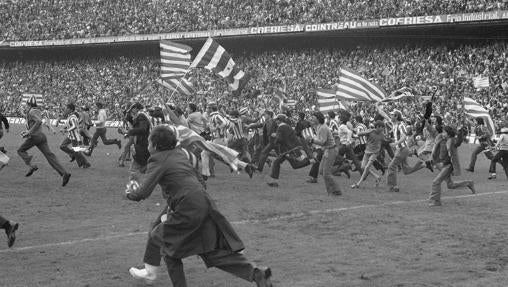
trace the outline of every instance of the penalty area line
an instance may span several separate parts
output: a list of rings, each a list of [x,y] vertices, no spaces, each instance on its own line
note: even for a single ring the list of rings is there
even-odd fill
[[[411,204],[423,202],[427,202],[429,199],[417,199],[419,200],[405,201],[395,201],[378,204],[373,204],[334,208],[292,213],[285,215],[274,216],[262,219],[249,219],[237,221],[231,221],[232,224],[236,225],[255,224],[269,222],[273,222],[321,214],[337,213],[346,211],[362,209],[383,207],[397,205]],[[101,241],[137,236],[142,235],[147,235],[147,231],[142,232],[135,232],[112,235],[93,238],[88,238],[68,241],[51,243],[6,249],[0,250],[0,254],[5,253],[21,252],[30,250],[73,245],[83,243]],[[463,195],[441,197],[444,199],[459,199],[493,195],[502,194],[507,194],[508,190],[504,191],[500,191]]]

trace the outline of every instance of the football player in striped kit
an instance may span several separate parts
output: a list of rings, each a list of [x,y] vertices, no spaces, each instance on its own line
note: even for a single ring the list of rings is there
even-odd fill
[[[245,163],[249,163],[245,168],[245,170],[249,175],[252,179],[252,177],[254,170],[250,164],[251,160],[251,157],[248,151],[248,145],[247,138],[245,133],[245,129],[244,120],[240,115],[239,111],[235,110],[230,113],[230,118],[228,124],[228,130],[231,134],[231,139],[228,143],[228,147],[231,148],[239,153],[238,158]]]
[[[229,122],[218,110],[217,104],[213,102],[210,102],[207,107],[210,111],[209,118],[209,123],[210,129],[213,135],[213,142],[220,144],[225,145],[224,139],[225,133],[226,128],[229,126]],[[207,151],[202,151],[201,155],[202,161],[202,174],[205,179],[211,176],[211,172],[210,167],[211,162],[210,153]]]
[[[50,165],[62,176],[62,186],[66,186],[71,176],[61,165],[56,156],[49,148],[46,136],[42,131],[42,120],[41,113],[37,108],[36,98],[32,95],[27,102],[26,109],[26,116],[27,130],[22,132],[21,135],[25,140],[19,148],[17,152],[18,154],[29,168],[29,171],[24,175],[27,177],[31,176],[38,169],[37,165],[31,163],[33,157],[26,152],[31,148],[35,146],[38,148],[45,157]]]
[[[66,107],[65,114],[67,118],[64,129],[62,129],[62,133],[68,134],[60,146],[60,149],[70,156],[72,161],[76,160],[78,167],[86,168],[90,168],[90,164],[85,158],[81,151],[76,151],[69,147],[70,144],[74,147],[82,145],[82,140],[80,134],[79,121],[77,113],[75,111],[75,105],[72,103],[68,103]]]
[[[353,137],[355,138],[355,142],[354,151],[358,158],[362,158],[366,147],[366,137],[364,136],[358,136],[358,134],[367,131],[367,128],[363,122],[363,119],[361,115],[358,115],[354,117],[352,122],[353,126],[353,133],[354,131]]]
[[[399,188],[397,185],[397,172],[398,166],[401,166],[404,174],[407,175],[417,171],[425,167],[424,161],[420,160],[412,167],[409,166],[407,159],[410,153],[407,142],[407,127],[403,121],[401,112],[397,110],[390,112],[391,117],[391,121],[393,124],[393,133],[395,152],[394,156],[392,160],[388,166],[387,177],[388,192],[399,192]]]

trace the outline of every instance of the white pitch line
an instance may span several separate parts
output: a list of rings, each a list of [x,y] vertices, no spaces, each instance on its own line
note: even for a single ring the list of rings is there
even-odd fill
[[[425,202],[429,199],[418,199],[420,200],[406,201],[396,201],[378,204],[374,204],[335,208],[292,213],[286,215],[276,216],[260,219],[251,219],[236,221],[232,221],[231,223],[236,225],[253,224],[268,222],[272,222],[298,218],[306,216],[321,214],[336,213],[340,212],[360,209],[373,208],[395,205],[410,204]],[[19,252],[36,249],[51,247],[56,247],[83,243],[115,239],[141,235],[147,235],[147,231],[142,232],[136,232],[113,235],[94,238],[89,238],[69,241],[43,244],[9,249],[0,250],[0,253],[8,253]],[[442,197],[444,199],[458,199],[483,196],[502,194],[508,193],[508,190],[504,191],[500,191],[463,195]]]

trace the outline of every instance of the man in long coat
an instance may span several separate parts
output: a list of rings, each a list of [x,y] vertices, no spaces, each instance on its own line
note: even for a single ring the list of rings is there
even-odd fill
[[[156,220],[150,233],[145,252],[144,261],[145,265],[144,269],[131,268],[130,272],[133,277],[150,282],[156,278],[156,270],[163,254],[173,286],[178,287],[187,287],[183,268],[182,259],[194,255],[200,255],[207,267],[216,267],[250,282],[255,281],[258,286],[272,286],[270,281],[271,269],[263,267],[256,267],[253,263],[248,261],[240,251],[244,249],[244,245],[226,218],[219,212],[197,177],[197,172],[181,149],[175,149],[177,140],[175,135],[168,127],[161,126],[154,128],[150,136],[151,154],[148,163],[145,181],[136,189],[128,191],[127,198],[136,201],[144,199],[150,196],[157,184],[161,186],[163,196],[167,201],[167,206]]]

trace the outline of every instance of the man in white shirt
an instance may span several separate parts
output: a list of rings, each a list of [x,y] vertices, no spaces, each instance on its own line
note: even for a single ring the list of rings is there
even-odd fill
[[[188,115],[187,122],[190,129],[201,135],[205,131],[207,126],[207,122],[206,118],[202,115],[202,113],[197,110],[197,106],[193,103],[189,103],[187,109]]]
[[[353,135],[352,126],[349,122],[351,115],[349,112],[343,112],[340,116],[340,121],[337,133],[339,145],[338,149],[338,153],[340,157],[346,158],[352,161],[355,167],[355,171],[357,171],[361,174],[363,174],[363,169],[361,168],[361,164],[354,152],[352,147],[353,141]]]
[[[106,134],[106,129],[105,124],[108,118],[107,114],[107,110],[104,108],[102,103],[98,102],[96,105],[98,109],[98,116],[97,120],[95,133],[94,133],[92,138],[90,147],[88,151],[84,152],[84,155],[91,156],[93,149],[97,146],[99,137],[101,138],[104,145],[109,145],[116,144],[120,150],[121,148],[121,140],[117,139],[107,139]]]

